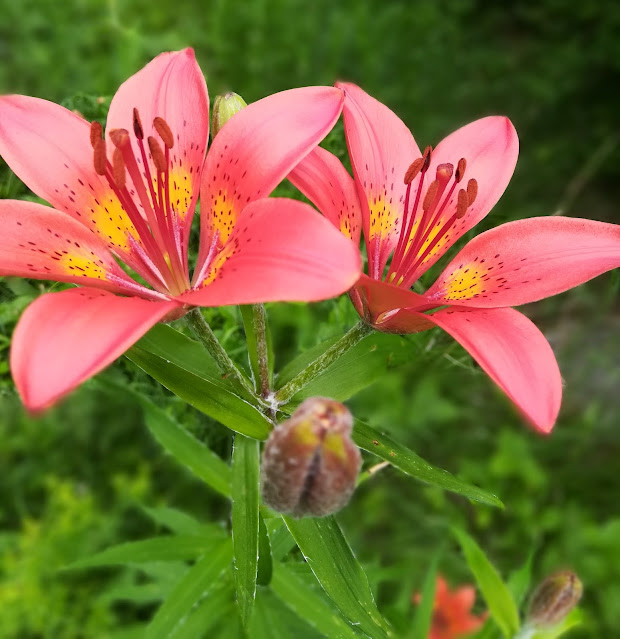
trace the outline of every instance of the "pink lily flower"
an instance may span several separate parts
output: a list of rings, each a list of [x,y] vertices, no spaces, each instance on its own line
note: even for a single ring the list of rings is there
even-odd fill
[[[548,434],[554,425],[560,407],[562,388],[560,373],[549,343],[529,319],[509,307],[532,302],[564,291],[620,265],[620,226],[582,219],[559,217],[533,218],[507,223],[475,237],[458,253],[424,295],[409,289],[467,231],[488,214],[504,191],[514,171],[518,154],[518,137],[512,124],[506,117],[486,117],[457,130],[433,148],[421,153],[410,131],[394,113],[353,84],[339,84],[345,93],[344,126],[354,174],[354,181],[336,157],[318,147],[288,177],[321,210],[328,219],[358,246],[362,227],[368,254],[368,275],[363,274],[349,294],[360,316],[377,330],[402,334],[419,332],[439,325],[461,344],[538,430]]]
[[[26,407],[35,412],[46,408],[117,358],[157,322],[183,315],[189,307],[281,301],[311,301],[334,296],[349,288],[358,278],[362,264],[355,248],[310,206],[287,199],[266,199],[272,190],[330,130],[342,111],[343,93],[338,88],[310,87],[283,92],[253,103],[228,122],[215,139],[205,160],[208,139],[209,103],[205,81],[191,49],[160,55],[122,85],[112,101],[104,137],[100,126],[46,100],[17,95],[0,97],[0,155],[33,192],[51,203],[54,208],[23,201],[0,201],[0,274],[76,283],[81,287],[43,295],[27,308],[16,328],[11,351],[11,367],[15,383]],[[197,266],[190,280],[187,258],[190,230],[199,191],[202,204],[200,247]],[[117,261],[121,261],[140,277],[139,281],[126,274]]]

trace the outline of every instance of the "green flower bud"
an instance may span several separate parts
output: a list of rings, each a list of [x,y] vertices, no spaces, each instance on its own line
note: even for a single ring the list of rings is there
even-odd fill
[[[347,408],[342,404],[330,399],[316,397],[305,400],[291,417],[273,430],[266,444],[263,454],[261,472],[263,501],[274,510],[297,517],[310,516],[322,517],[340,510],[348,501],[354,490],[361,463],[361,454],[351,439],[353,419]]]
[[[248,105],[238,94],[231,92],[225,94],[217,96],[213,105],[211,123],[211,134],[212,140],[216,136],[229,119],[242,109]]]
[[[562,621],[577,604],[582,596],[583,586],[576,574],[567,570],[555,573],[546,578],[538,587],[534,593],[531,600],[527,620],[529,625],[535,628],[544,628],[554,626]]]

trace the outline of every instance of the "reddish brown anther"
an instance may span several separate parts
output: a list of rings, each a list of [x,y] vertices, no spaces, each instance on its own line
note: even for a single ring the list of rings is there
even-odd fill
[[[469,198],[466,190],[460,189],[458,193],[456,215],[457,219],[461,219],[465,214],[469,205]]]
[[[469,206],[471,206],[477,197],[478,189],[477,181],[474,179],[469,179],[467,186],[467,190]]]
[[[122,156],[122,152],[119,148],[115,148],[113,155],[113,162],[112,162],[114,182],[119,189],[124,189],[126,182],[126,175],[125,164]]]
[[[144,138],[144,134],[140,116],[137,108],[133,108],[133,125],[134,133],[138,139],[142,140]]]
[[[95,171],[98,175],[102,175],[102,176],[106,174],[107,159],[106,152],[106,144],[104,139],[100,137],[101,138],[96,139],[93,146],[94,156],[93,162]]]
[[[417,176],[420,172],[424,163],[424,158],[418,158],[411,164],[407,171],[405,175],[404,182],[406,184],[410,184]]]
[[[456,171],[455,178],[456,183],[458,183],[463,179],[465,172],[467,163],[465,158],[461,158],[458,162]]]
[[[439,184],[440,183],[436,180],[430,184],[423,201],[423,210],[428,210],[432,205],[437,195]]]
[[[428,169],[430,165],[431,159],[432,147],[431,146],[427,146],[423,154],[423,161],[422,172],[426,172]]]
[[[91,123],[90,130],[90,139],[91,145],[94,149],[98,139],[99,140],[102,139],[102,126],[99,122],[95,121]]]
[[[153,126],[164,143],[165,146],[169,149],[173,148],[174,144],[174,137],[170,128],[166,121],[160,117],[156,117],[153,122]]]
[[[165,173],[166,167],[166,163],[164,154],[156,139],[150,135],[148,138],[148,143],[153,163],[159,173]]]
[[[129,132],[125,129],[120,128],[118,129],[114,129],[109,132],[109,136],[114,146],[118,148],[122,148],[130,143]]]

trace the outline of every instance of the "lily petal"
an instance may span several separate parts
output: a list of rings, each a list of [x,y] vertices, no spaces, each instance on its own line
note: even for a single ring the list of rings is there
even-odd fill
[[[87,379],[93,376],[116,359],[168,313],[179,307],[177,302],[153,302],[135,298],[122,298],[101,290],[90,288],[78,288],[56,293],[45,294],[33,302],[22,315],[14,332],[10,358],[12,374],[23,402],[30,411],[37,412],[47,408]]]
[[[317,147],[300,162],[287,177],[341,232],[352,240],[355,245],[359,247],[362,221],[361,206],[354,180],[349,174],[338,158],[327,150]]]
[[[115,194],[104,179],[95,173],[93,162],[93,152],[90,142],[90,125],[84,119],[65,108],[45,100],[20,95],[0,96],[0,154],[15,173],[33,192],[49,202],[57,209],[76,219],[104,240],[109,247],[125,259],[131,252],[131,243],[137,241],[137,233]]]
[[[523,414],[540,432],[548,433],[552,430],[560,408],[562,389],[561,377],[555,357],[549,344],[537,327],[521,313],[510,308],[490,309],[471,309],[454,307],[423,316],[446,331],[466,349],[490,377],[506,394]]]
[[[151,298],[159,295],[131,280],[118,265],[104,243],[83,225],[59,211],[36,203],[12,200],[0,200],[0,275],[7,275],[75,283],[94,286],[116,292]]]
[[[361,270],[360,251],[326,219],[307,204],[284,198],[266,198],[252,203],[245,209],[243,218],[235,228],[227,244],[212,261],[200,288],[179,297],[180,301],[196,305],[211,306],[279,301],[313,301],[335,296],[349,289],[358,278]]]
[[[429,308],[426,298],[410,290],[390,284],[380,280],[375,280],[362,273],[350,294],[353,302],[363,319],[382,332],[392,332],[401,334],[418,332],[433,327],[423,316],[418,316],[420,312]],[[412,309],[418,311],[418,315],[414,316],[410,314],[399,315],[400,309]],[[360,307],[355,303],[359,299]],[[398,322],[394,321],[398,314]],[[406,324],[400,324],[401,319]]]
[[[210,253],[212,244],[222,247],[229,238],[242,211],[250,202],[268,196],[278,183],[287,176],[297,163],[311,151],[333,127],[342,110],[343,93],[334,87],[306,87],[277,93],[247,106],[235,115],[216,136],[206,159],[202,177],[201,194],[201,244],[194,281],[201,280],[204,263]]]
[[[411,163],[422,155],[410,131],[396,114],[355,85],[347,83],[337,83],[346,92],[343,113],[346,139],[362,206],[363,226],[368,250],[369,274],[375,278],[379,278],[390,254],[397,244],[403,215],[406,188],[404,177]]]
[[[147,136],[153,136],[164,147],[153,122],[156,117],[163,118],[169,126],[173,136],[174,145],[170,152],[170,200],[176,215],[184,257],[187,253],[187,244],[195,206],[199,192],[200,178],[209,136],[209,100],[206,84],[191,47],[181,51],[162,53],[120,86],[111,103],[106,126],[107,131],[120,128],[130,131],[134,152],[140,166],[142,161],[137,140],[133,134],[134,107],[138,111],[144,136],[145,149],[148,158]],[[155,177],[156,171],[152,161],[149,161],[151,176]]]
[[[518,137],[514,127],[508,118],[500,116],[490,116],[473,122],[459,129],[440,142],[431,154],[431,162],[428,173],[433,179],[440,164],[451,163],[455,168],[462,157],[467,161],[464,178],[455,188],[442,213],[434,222],[434,226],[423,246],[421,251],[433,244],[432,248],[414,271],[410,272],[403,285],[408,286],[433,265],[454,243],[488,214],[504,192],[514,172],[518,156]],[[477,197],[461,219],[456,219],[442,237],[436,240],[436,235],[454,215],[456,210],[458,193],[461,188],[465,189],[470,178],[477,181]],[[453,183],[451,181],[447,187],[446,198]],[[416,186],[417,182],[413,182],[412,187]]]
[[[461,306],[486,307],[511,306],[532,302],[567,290],[620,265],[620,229],[618,225],[576,218],[558,217],[541,217],[510,222],[488,231],[472,239],[447,267],[427,293],[428,298],[438,304],[457,304]]]

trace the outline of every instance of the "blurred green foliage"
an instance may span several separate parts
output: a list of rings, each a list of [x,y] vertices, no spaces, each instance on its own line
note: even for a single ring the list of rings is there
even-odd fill
[[[26,93],[58,101],[100,120],[117,85],[160,51],[194,46],[213,96],[231,88],[249,101],[291,86],[329,84],[340,78],[355,81],[402,116],[423,147],[472,119],[496,112],[510,116],[521,137],[521,154],[514,181],[482,229],[512,219],[558,212],[618,222],[620,27],[620,5],[610,0],[492,3],[481,0],[342,0],[185,1],[143,0],[0,0],[0,91]],[[517,570],[533,551],[536,580],[557,568],[572,566],[585,583],[586,624],[571,637],[612,637],[620,626],[620,535],[617,416],[620,412],[620,316],[617,304],[618,274],[610,274],[557,298],[524,309],[551,341],[565,378],[563,410],[553,436],[545,439],[529,431],[457,344],[438,331],[407,337],[409,359],[349,403],[352,411],[438,465],[499,495],[507,506],[504,511],[474,505],[385,469],[364,484],[339,519],[368,572],[381,607],[402,631],[413,619],[412,592],[420,589],[434,553],[442,549],[440,568],[455,583],[473,580],[448,531],[456,523],[470,531],[505,575]],[[192,513],[202,521],[228,520],[227,505],[163,454],[143,426],[140,411],[118,388],[125,383],[147,393],[223,457],[230,447],[229,431],[183,405],[123,360],[38,421],[23,415],[8,375],[7,357],[11,331],[21,310],[48,285],[9,278],[0,282],[0,634],[8,639],[116,637],[150,617],[171,578],[155,566],[149,571],[160,589],[147,595],[142,575],[129,571],[63,572],[64,566],[110,544],[154,535],[160,528],[140,507],[166,504]],[[314,305],[269,305],[277,368],[304,349],[350,328],[356,317],[346,298]],[[225,347],[243,363],[244,341],[238,311],[231,308],[206,313]],[[2,164],[0,168],[1,197],[32,197]],[[340,128],[330,142],[343,151]]]

